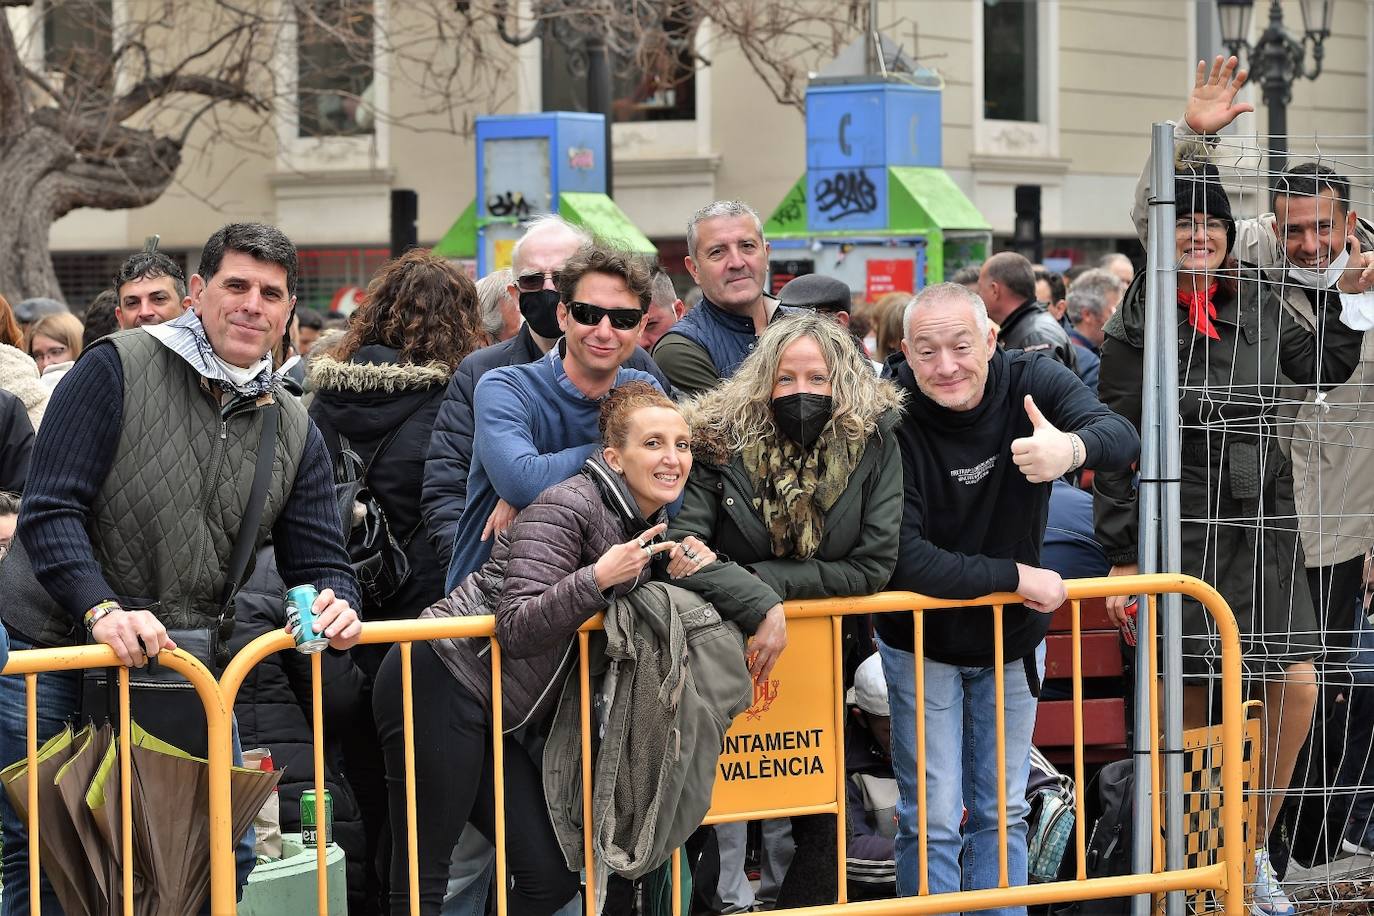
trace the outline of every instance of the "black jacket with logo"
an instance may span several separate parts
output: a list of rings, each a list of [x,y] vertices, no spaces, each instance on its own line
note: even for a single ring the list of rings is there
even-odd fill
[[[1023,402],[1029,393],[1044,416],[1060,430],[1079,434],[1086,449],[1085,467],[1124,469],[1138,457],[1140,439],[1131,424],[1105,407],[1067,367],[1035,353],[998,351],[992,355],[982,401],[970,411],[952,411],[939,406],[918,389],[911,368],[897,355],[887,367],[909,394],[907,413],[897,430],[904,472],[904,506],[898,562],[889,588],[964,600],[999,591],[1014,591],[1020,582],[1016,563],[1039,566],[1051,485],[1030,483],[1012,461],[1011,442],[1034,432]],[[982,607],[930,612],[925,621],[925,656],[948,664],[985,667],[993,663],[991,609]],[[1035,613],[1018,604],[1005,607],[1004,632],[1005,661],[1012,662],[1033,652],[1049,627],[1050,615]],[[877,617],[877,632],[888,646],[913,651],[912,615],[900,612]]]

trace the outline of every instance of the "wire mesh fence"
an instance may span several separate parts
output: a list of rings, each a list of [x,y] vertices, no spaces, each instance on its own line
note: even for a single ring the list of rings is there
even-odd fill
[[[1374,513],[1374,336],[1363,334],[1374,314],[1358,293],[1355,266],[1374,248],[1374,225],[1360,217],[1374,212],[1374,160],[1367,137],[1287,136],[1287,165],[1272,169],[1267,135],[1225,135],[1204,140],[1181,131],[1175,138],[1174,262],[1178,270],[1180,479],[1182,568],[1219,588],[1240,620],[1248,693],[1263,702],[1264,765],[1256,787],[1260,846],[1283,884],[1274,887],[1260,863],[1251,891],[1257,903],[1279,888],[1301,913],[1374,912],[1374,624],[1369,621]],[[1217,695],[1217,643],[1206,619],[1185,602],[1183,621],[1184,721],[1190,727],[1206,721]],[[1104,348],[1103,391],[1110,391],[1111,356]],[[1133,316],[1132,290],[1122,305],[1124,328]]]

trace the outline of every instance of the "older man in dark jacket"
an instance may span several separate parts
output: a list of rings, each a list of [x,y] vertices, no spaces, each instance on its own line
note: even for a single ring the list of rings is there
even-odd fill
[[[1038,689],[1050,616],[1067,594],[1060,575],[1039,565],[1052,481],[1082,466],[1127,468],[1138,455],[1139,439],[1132,425],[1103,406],[1072,372],[1054,362],[1022,351],[999,352],[981,299],[961,285],[942,284],[925,289],[907,309],[902,349],[906,360],[889,363],[909,397],[907,414],[898,432],[905,486],[899,557],[890,587],[964,600],[996,592],[1018,592],[1025,602],[1003,608],[1006,797],[1008,876],[1013,885],[1027,881],[1025,792]],[[915,803],[919,778],[926,781],[930,893],[996,887],[999,879],[998,773],[993,730],[996,682],[993,609],[978,607],[925,615],[924,637],[925,710],[915,709],[913,616],[905,612],[880,616],[876,622],[891,704],[894,767],[902,790],[896,848],[899,893],[913,896],[920,886]],[[926,718],[925,774],[916,773],[915,716]],[[966,842],[970,846],[961,878],[960,852]],[[1024,907],[991,912],[1024,915]],[[961,833],[961,814],[967,809],[969,823]]]
[[[1018,349],[1033,352],[1043,352],[1077,373],[1078,369],[1075,351],[1064,328],[1036,299],[1034,269],[1026,257],[1014,252],[1001,252],[988,259],[981,268],[978,284],[978,292],[984,303],[988,317],[999,324],[998,343],[1006,350]]]

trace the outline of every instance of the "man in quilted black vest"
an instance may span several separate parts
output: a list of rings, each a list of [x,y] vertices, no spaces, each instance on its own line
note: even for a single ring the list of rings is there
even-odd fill
[[[272,440],[273,458],[256,530],[251,533],[254,549],[271,537],[287,585],[314,584],[320,591],[317,629],[335,649],[348,649],[360,636],[355,584],[343,544],[330,463],[323,440],[298,400],[281,388],[284,366],[274,366],[270,351],[281,338],[295,302],[296,248],[278,229],[258,224],[231,224],[217,231],[205,244],[198,273],[190,279],[191,309],[169,322],[126,330],[103,339],[82,355],[50,402],[34,457],[14,543],[0,568],[3,619],[16,649],[100,642],[110,646],[125,666],[142,667],[162,650],[177,647],[168,630],[209,635],[208,644],[225,639],[234,616],[224,600],[240,582],[231,581],[230,558],[251,502],[259,447]],[[6,799],[0,799],[4,830],[4,914],[27,912],[29,899],[26,831]],[[41,676],[38,697],[39,741],[58,731],[77,712],[78,680],[71,672]],[[25,756],[26,724],[24,686],[17,678],[0,679],[0,767]],[[269,404],[278,408],[278,432],[270,441],[262,434]],[[45,888],[44,913],[61,910]]]

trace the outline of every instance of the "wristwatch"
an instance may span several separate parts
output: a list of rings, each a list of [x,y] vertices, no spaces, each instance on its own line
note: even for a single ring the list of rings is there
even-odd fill
[[[85,625],[88,636],[93,635],[93,629],[97,622],[110,613],[124,610],[117,601],[106,600],[99,603],[85,613],[84,618]]]

